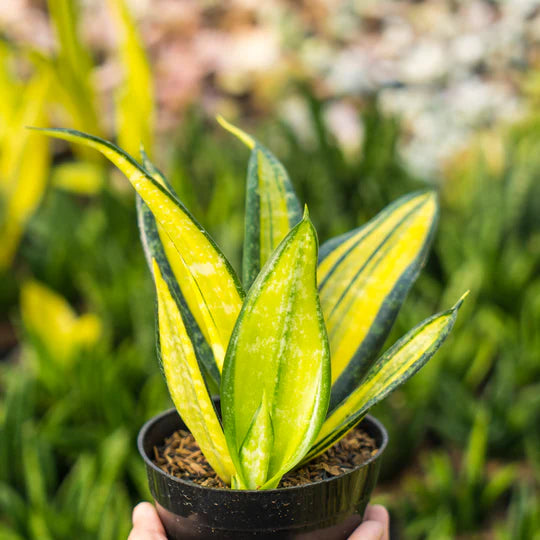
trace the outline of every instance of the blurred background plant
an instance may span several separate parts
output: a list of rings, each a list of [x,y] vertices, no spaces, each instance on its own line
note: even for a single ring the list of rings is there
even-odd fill
[[[233,1],[226,7],[213,1],[19,0],[0,4],[0,337],[0,538],[91,538],[126,538],[132,505],[149,494],[135,446],[136,431],[148,417],[171,405],[154,354],[153,292],[137,237],[135,205],[127,184],[94,153],[49,141],[22,128],[27,125],[74,127],[113,138],[135,155],[141,143],[165,172],[184,202],[208,229],[238,269],[240,263],[246,151],[218,128],[212,117],[218,111],[254,133],[282,159],[323,240],[365,222],[391,200],[415,188],[434,183],[440,191],[441,220],[431,257],[399,316],[391,340],[468,289],[472,292],[454,335],[429,366],[376,410],[392,433],[378,496],[393,512],[396,538],[540,538],[540,220],[539,83],[540,5],[534,0],[504,3],[427,1],[308,3]]]

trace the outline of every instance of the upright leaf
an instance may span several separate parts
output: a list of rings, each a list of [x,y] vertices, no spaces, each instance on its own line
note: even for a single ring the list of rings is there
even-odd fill
[[[183,322],[182,317],[156,262],[154,260],[153,269],[158,301],[158,314],[161,354],[166,381],[173,401],[184,422],[197,441],[208,462],[224,482],[229,483],[234,471],[234,467],[228,453],[226,441],[218,418],[201,373],[193,345]]]
[[[398,341],[372,365],[364,379],[342,404],[331,413],[324,423],[315,443],[304,461],[308,460],[323,452],[343,436],[361,420],[368,410],[416,373],[434,354],[442,344],[450,332],[455,322],[458,311],[466,294],[451,309],[428,318],[410,331]]]
[[[9,121],[14,111],[17,107],[23,85],[14,72],[13,65],[13,49],[5,42],[0,40],[0,129],[0,133],[4,134],[9,125]]]
[[[15,105],[1,121],[2,129],[0,136],[0,235],[0,268],[8,266],[15,253],[26,222],[37,207],[46,188],[50,159],[49,149],[47,142],[24,129],[25,125],[46,122],[46,105],[50,90],[50,74],[44,70],[38,72],[29,80],[18,101]]]
[[[243,467],[243,472],[246,482],[246,486],[250,489],[256,489],[263,485],[267,477],[271,453],[274,442],[272,423],[267,399],[263,391],[261,403],[255,414],[252,422],[240,449],[240,461]]]
[[[244,487],[253,485],[253,479],[262,482],[263,472],[268,462],[265,482],[256,486],[264,489],[275,487],[283,474],[296,465],[306,453],[314,440],[326,415],[329,394],[330,370],[328,342],[318,298],[316,282],[317,242],[314,228],[306,216],[285,238],[259,275],[250,290],[232,335],[224,366],[222,381],[222,409],[227,443],[238,473],[237,484]],[[253,430],[261,435],[257,457],[252,457]]]
[[[199,303],[198,298],[193,298],[198,291],[191,291],[190,280],[185,278],[185,265],[180,255],[167,235],[156,221],[151,211],[141,198],[137,194],[137,215],[142,244],[151,272],[154,259],[157,263],[162,276],[172,293],[182,317],[198,359],[204,372],[205,378],[213,393],[219,393],[220,374],[225,349],[219,341],[215,339],[216,331],[211,316],[205,317],[202,311],[205,306],[204,302]],[[146,153],[141,152],[144,166],[156,181],[174,195],[174,191],[165,178],[150,161]],[[189,305],[186,299],[186,292],[191,301]],[[159,332],[156,338],[159,344]],[[213,350],[209,343],[215,346]],[[179,268],[183,273],[178,272]]]
[[[55,31],[58,43],[58,56],[53,63],[58,82],[55,90],[59,92],[62,97],[62,102],[67,108],[72,117],[75,127],[95,133],[101,133],[101,127],[98,119],[96,94],[92,82],[92,60],[90,51],[80,39],[78,8],[78,2],[71,0],[48,0],[48,8]]]
[[[240,139],[252,150],[248,166],[246,193],[246,202],[243,271],[243,284],[247,291],[263,266],[292,227],[301,220],[301,208],[286,170],[276,157],[266,148],[253,138],[238,128],[228,123],[223,118],[217,117],[220,124]]]
[[[123,72],[124,79],[116,92],[116,113],[117,129],[119,145],[125,149],[128,153],[135,154],[141,144],[151,152],[154,112],[153,82],[148,60],[134,21],[124,0],[108,0],[119,39],[118,55]]]
[[[400,307],[422,266],[434,232],[437,213],[437,201],[433,192],[420,192],[403,197],[389,206],[364,226],[327,242],[321,248],[318,276],[321,303],[327,326],[332,356],[332,393],[330,410],[334,409],[354,389],[365,374],[386,339]]]
[[[176,197],[131,157],[114,145],[102,139],[73,130],[61,129],[44,129],[43,133],[69,141],[84,144],[101,152],[125,174],[139,195],[148,206],[164,234],[160,234],[160,239],[168,239],[163,246],[174,275],[178,277],[178,283],[189,308],[208,341],[214,353],[217,365],[220,369],[230,336],[242,304],[243,291],[230,264],[210,237]],[[178,252],[173,256],[169,256],[172,251]],[[175,268],[174,261],[178,263]]]

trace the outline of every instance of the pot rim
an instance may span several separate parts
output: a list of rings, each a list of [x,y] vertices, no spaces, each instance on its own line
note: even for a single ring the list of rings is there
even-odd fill
[[[144,423],[139,432],[137,439],[137,444],[138,450],[146,464],[159,473],[182,486],[186,486],[192,489],[199,489],[205,491],[224,493],[231,492],[237,494],[274,494],[285,491],[291,491],[300,490],[345,477],[368,465],[379,458],[387,446],[388,440],[388,434],[383,424],[377,419],[371,415],[366,414],[359,424],[367,419],[378,429],[382,436],[382,440],[376,453],[363,463],[340,475],[296,486],[292,486],[272,489],[268,490],[241,490],[229,488],[220,488],[203,486],[191,481],[186,480],[173,476],[157,466],[148,455],[144,449],[143,442],[148,431],[154,424],[170,414],[175,413],[181,418],[176,408],[173,407],[153,417]]]

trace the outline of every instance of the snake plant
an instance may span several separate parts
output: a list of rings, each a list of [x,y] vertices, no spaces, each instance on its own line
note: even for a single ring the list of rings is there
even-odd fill
[[[247,182],[243,279],[242,283],[217,245],[179,200],[170,184],[142,151],[140,163],[119,148],[95,136],[65,129],[43,130],[46,134],[97,149],[124,173],[137,192],[138,217],[143,247],[154,278],[157,295],[157,343],[158,355],[173,402],[212,467],[222,480],[237,489],[275,489],[284,473],[322,453],[360,422],[368,410],[420,369],[431,358],[452,329],[463,297],[450,309],[426,319],[378,356],[398,311],[421,268],[434,233],[438,210],[436,195],[429,190],[402,196],[362,227],[324,243],[319,251],[316,233],[306,208],[303,213],[285,168],[269,150],[246,133],[219,118],[221,124],[251,148]],[[212,394],[220,392],[222,417],[213,405]]]

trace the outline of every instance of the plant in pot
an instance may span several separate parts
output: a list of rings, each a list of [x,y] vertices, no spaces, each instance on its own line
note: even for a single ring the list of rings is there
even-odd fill
[[[84,144],[101,152],[127,176],[137,193],[138,216],[142,242],[155,283],[157,295],[157,352],[176,411],[168,411],[146,423],[139,436],[139,447],[145,461],[151,489],[167,533],[172,538],[346,538],[360,522],[376,480],[386,437],[385,429],[366,412],[417,371],[431,358],[453,327],[462,298],[450,309],[426,319],[378,357],[399,309],[423,263],[433,235],[438,212],[436,196],[431,190],[410,194],[394,202],[364,226],[324,243],[319,251],[316,233],[306,208],[303,213],[284,167],[267,148],[242,131],[220,118],[222,125],[242,140],[251,150],[247,176],[245,233],[242,283],[209,235],[181,203],[166,180],[142,151],[142,164],[109,142],[71,129],[43,130],[49,135]],[[165,439],[181,428],[189,431],[223,487],[209,487],[195,477],[179,478],[159,467],[159,452],[168,452]],[[351,459],[351,450],[364,434],[375,444],[363,462]],[[162,461],[175,459],[168,453]]]

